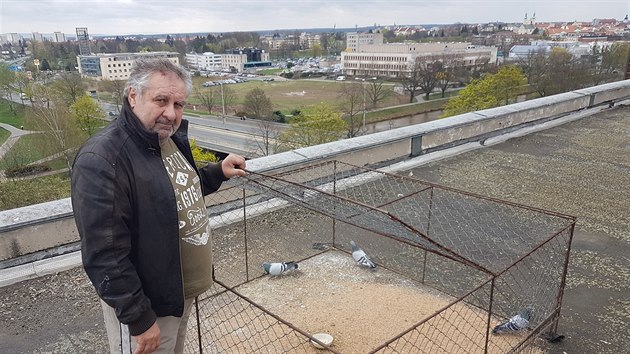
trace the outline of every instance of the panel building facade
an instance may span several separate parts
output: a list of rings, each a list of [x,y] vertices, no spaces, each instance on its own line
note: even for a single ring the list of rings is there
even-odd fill
[[[418,61],[425,63],[440,61],[447,65],[458,65],[466,67],[470,67],[484,63],[496,64],[497,60],[497,48],[474,46],[469,43],[400,43],[382,44],[382,36],[373,36],[368,41],[367,37],[362,40],[358,37],[348,42],[348,50],[341,53],[341,58],[344,74],[352,76],[387,77],[393,78],[404,76],[410,73]],[[361,44],[370,41],[374,43],[368,44]]]
[[[81,55],[77,56],[77,61],[80,72],[82,76],[102,80],[128,80],[134,61],[140,58],[167,58],[175,63],[179,63],[179,53],[175,52],[148,52],[146,53],[123,53],[109,54]]]

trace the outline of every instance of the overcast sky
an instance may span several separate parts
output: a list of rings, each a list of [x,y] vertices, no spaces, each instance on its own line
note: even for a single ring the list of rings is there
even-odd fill
[[[39,32],[45,34],[59,31],[73,36],[77,27],[87,27],[90,35],[103,34],[143,34],[166,33],[221,32],[314,28],[349,28],[375,25],[412,24],[484,23],[497,21],[510,22],[521,22],[526,14],[530,17],[535,13],[537,22],[558,21],[590,21],[595,18],[615,18],[621,20],[629,12],[630,0],[410,0],[245,0],[8,0],[0,0],[0,33],[16,32],[21,33]]]

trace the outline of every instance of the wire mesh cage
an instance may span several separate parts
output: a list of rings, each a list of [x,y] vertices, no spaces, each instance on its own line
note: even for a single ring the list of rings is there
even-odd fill
[[[231,180],[219,191],[209,196],[208,209],[213,228],[214,286],[196,300],[195,319],[189,320],[186,353],[315,353],[323,350],[336,353],[473,353],[544,352],[544,344],[539,335],[557,330],[575,217],[477,195],[408,177],[334,161],[304,167],[262,174],[251,172],[245,177]],[[262,262],[290,262],[296,262],[299,268],[274,276],[263,271]],[[352,258],[351,240],[368,254],[377,268],[362,267]],[[331,333],[335,341],[328,346],[313,335],[319,332]]]

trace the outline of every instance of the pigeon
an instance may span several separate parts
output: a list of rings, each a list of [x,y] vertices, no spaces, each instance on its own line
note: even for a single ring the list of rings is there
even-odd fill
[[[374,263],[367,255],[363,250],[358,247],[354,241],[351,241],[352,251],[352,256],[353,258],[359,265],[370,268],[376,268],[376,265]]]
[[[493,334],[499,334],[504,333],[517,332],[526,329],[528,326],[533,313],[533,308],[528,306],[520,312],[506,321],[496,326],[493,330]]]
[[[263,267],[265,274],[269,274],[275,276],[279,275],[293,269],[298,269],[298,264],[295,262],[264,262]]]

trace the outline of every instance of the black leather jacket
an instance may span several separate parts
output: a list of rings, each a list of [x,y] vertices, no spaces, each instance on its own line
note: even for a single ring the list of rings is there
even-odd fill
[[[150,328],[157,316],[183,316],[184,296],[179,247],[178,220],[175,195],[161,158],[158,136],[145,130],[126,102],[120,117],[90,139],[76,155],[72,172],[72,202],[76,224],[80,235],[83,266],[100,297],[115,309],[118,319],[128,325],[132,335],[138,335]],[[198,170],[204,195],[217,190],[225,179],[220,164],[210,164]],[[195,166],[187,136],[188,121],[182,120],[180,129],[171,137],[191,165]]]

